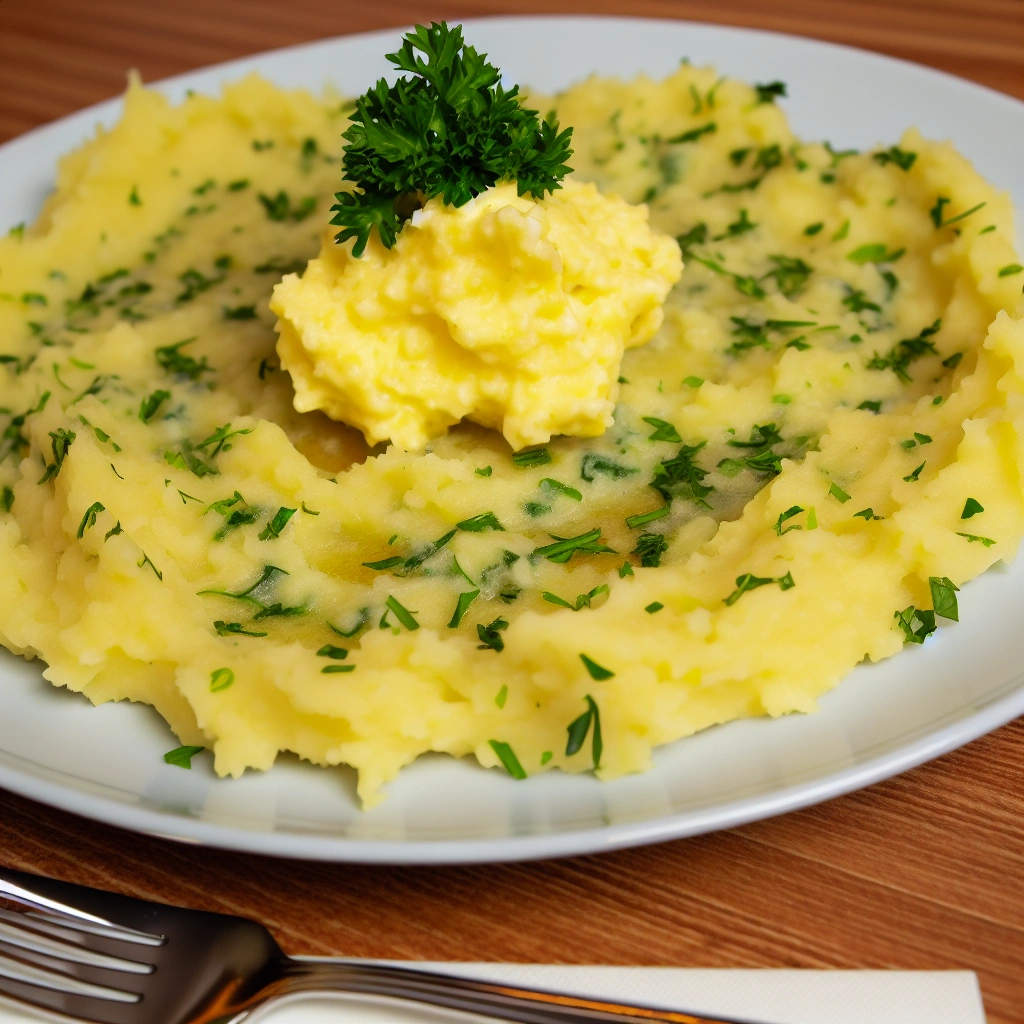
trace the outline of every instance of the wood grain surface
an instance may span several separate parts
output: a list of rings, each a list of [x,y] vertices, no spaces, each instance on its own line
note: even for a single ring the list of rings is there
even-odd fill
[[[238,855],[134,836],[0,792],[0,863],[158,900],[256,917],[270,926],[288,952],[401,958],[726,967],[973,969],[979,973],[991,1024],[1024,1024],[1024,719],[961,750],[881,785],[802,812],[714,835],[597,857],[518,865],[417,869],[335,866]],[[1024,3],[1020,0],[599,0],[588,1],[400,0],[378,5],[332,0],[0,0],[0,141],[119,92],[131,66],[150,80],[256,51],[322,37],[444,17],[454,19],[498,13],[611,13],[691,19],[759,27],[844,42],[927,63],[1024,99]]]

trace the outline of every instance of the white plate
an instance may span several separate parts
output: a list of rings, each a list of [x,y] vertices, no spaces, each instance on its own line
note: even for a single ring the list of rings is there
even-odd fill
[[[38,800],[123,827],[188,841],[269,854],[342,861],[428,863],[508,860],[602,851],[730,827],[824,800],[896,774],[979,737],[1024,712],[1024,563],[997,567],[963,589],[961,624],[943,626],[928,643],[877,665],[859,667],[808,716],[742,721],[719,727],[659,750],[653,771],[603,785],[590,777],[552,773],[525,781],[439,756],[423,757],[390,786],[389,800],[367,814],[357,809],[351,771],[318,769],[284,756],[272,771],[232,781],[215,778],[206,755],[196,758],[192,772],[163,764],[162,754],[176,743],[154,712],[133,704],[93,706],[42,681],[39,668],[8,655],[0,658],[0,786]],[[624,76],[669,74],[683,56],[750,81],[786,80],[791,96],[784,104],[802,138],[827,139],[840,148],[896,142],[906,126],[917,125],[927,137],[951,138],[989,180],[1012,192],[1018,209],[1024,209],[1024,184],[1019,173],[1024,103],[936,71],[862,51],[774,34],[679,22],[601,18],[501,18],[467,22],[467,38],[502,66],[506,79],[553,91],[592,72]],[[319,88],[329,80],[349,95],[358,94],[389,68],[383,54],[397,48],[399,31],[386,31],[294,47],[179,76],[158,86],[176,100],[189,88],[214,93],[222,83],[255,69],[281,85]],[[0,228],[32,217],[51,185],[56,157],[82,141],[98,122],[113,123],[121,105],[110,101],[0,146]]]

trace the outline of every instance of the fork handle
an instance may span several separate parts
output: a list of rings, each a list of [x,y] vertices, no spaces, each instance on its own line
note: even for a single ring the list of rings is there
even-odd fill
[[[288,993],[332,991],[406,1000],[523,1024],[581,1024],[585,1022],[651,1022],[655,1024],[753,1024],[757,1022],[706,1016],[483,981],[444,974],[392,966],[342,963],[336,961],[290,960],[285,966],[284,988]]]

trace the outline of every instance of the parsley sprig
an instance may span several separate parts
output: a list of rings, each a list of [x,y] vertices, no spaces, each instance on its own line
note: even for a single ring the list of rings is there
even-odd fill
[[[337,242],[354,239],[353,256],[360,258],[375,226],[384,246],[391,249],[405,220],[428,199],[441,195],[446,204],[458,207],[500,181],[516,181],[519,195],[539,198],[556,188],[569,170],[571,128],[560,131],[552,115],[541,121],[536,111],[522,107],[517,85],[507,90],[499,83],[500,71],[463,40],[461,25],[450,28],[443,21],[408,32],[400,49],[386,57],[399,71],[410,73],[389,86],[383,78],[357,101],[351,124],[342,136],[347,140],[343,161],[345,180],[355,183],[357,191],[337,193],[332,223],[340,226]]]

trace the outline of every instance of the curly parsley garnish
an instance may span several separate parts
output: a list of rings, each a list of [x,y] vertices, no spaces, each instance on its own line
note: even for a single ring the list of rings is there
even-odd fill
[[[383,78],[357,101],[351,124],[345,132],[344,179],[356,184],[356,192],[337,192],[332,223],[340,226],[337,242],[355,239],[352,256],[361,257],[374,226],[384,246],[391,249],[406,219],[427,200],[440,195],[446,204],[458,207],[500,181],[516,181],[520,197],[529,194],[538,199],[558,188],[569,167],[571,128],[560,132],[553,116],[541,121],[537,112],[521,106],[517,85],[507,91],[500,83],[500,71],[463,40],[461,26],[449,28],[445,22],[418,27],[406,35],[400,50],[386,57],[400,71],[411,73],[389,86]]]

